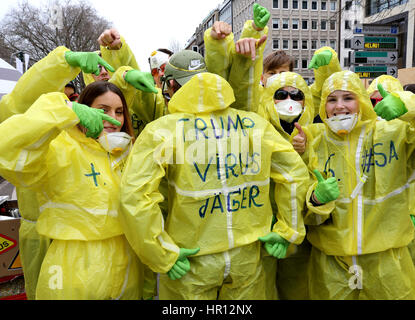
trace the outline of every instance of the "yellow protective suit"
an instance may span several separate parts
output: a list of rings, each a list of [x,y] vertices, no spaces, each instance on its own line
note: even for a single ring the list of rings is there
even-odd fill
[[[321,97],[322,87],[326,79],[330,77],[334,73],[342,71],[339,61],[338,57],[337,52],[330,47],[326,47],[319,48],[319,49],[315,51],[314,55],[318,54],[328,49],[332,54],[331,60],[330,60],[329,64],[325,66],[321,66],[317,69],[313,69],[314,73],[315,81],[310,87],[314,102],[314,116],[317,116],[319,113]]]
[[[223,39],[216,40],[211,37],[211,27],[204,32],[204,40],[206,51],[205,61],[209,72],[217,74],[226,79],[234,90],[235,101],[230,107],[241,110],[256,112],[258,111],[261,89],[258,85],[261,77],[263,66],[263,54],[266,44],[266,40],[257,50],[257,55],[255,61],[248,57],[236,53],[233,32]],[[245,24],[240,38],[252,38],[259,39],[264,35],[268,35],[268,29],[267,25],[262,31],[255,30],[252,26],[253,20],[247,20]]]
[[[156,94],[140,91],[125,81],[123,77],[124,73],[135,68],[128,66],[123,66],[117,69],[117,70],[109,81],[115,84],[123,93],[132,116],[133,127],[137,136],[138,136],[147,124],[167,114],[168,111],[160,88],[157,88],[159,94]],[[143,292],[144,299],[148,299],[157,295],[157,275],[147,268],[148,267],[144,265],[145,271],[144,294]],[[160,189],[165,199],[166,200],[159,204],[164,214],[167,214],[168,208],[168,184],[166,179],[163,179],[160,185]]]
[[[191,269],[182,279],[173,281],[164,276],[160,277],[160,299],[215,299],[218,295],[222,299],[265,299],[265,294],[258,237],[269,233],[272,217],[269,195],[269,182],[272,178],[277,185],[275,197],[280,209],[273,230],[292,243],[300,244],[304,236],[302,213],[304,197],[304,187],[308,182],[308,173],[305,166],[290,144],[279,135],[269,122],[254,113],[228,108],[235,99],[230,85],[220,76],[209,73],[199,73],[176,92],[169,104],[170,114],[148,124],[135,143],[121,183],[121,193],[122,223],[128,240],[142,261],[156,272],[167,273],[175,263],[179,254],[179,248],[201,248],[197,255],[189,258]],[[166,176],[169,182],[169,210],[166,222],[158,205],[163,199],[159,189],[160,180]]]
[[[24,113],[42,94],[50,92],[59,91],[63,92],[65,86],[69,81],[73,80],[80,71],[80,69],[68,65],[64,57],[67,48],[60,46],[52,51],[44,58],[36,63],[26,71],[18,81],[12,92],[2,97],[0,101],[0,123],[14,115]],[[50,239],[37,233],[36,228],[36,224],[39,214],[39,207],[37,197],[35,192],[29,189],[22,187],[17,187],[16,189],[19,211],[22,217],[19,232],[19,249],[24,275],[26,296],[30,300],[35,299],[36,286],[40,269],[42,262],[50,243]]]
[[[269,264],[265,268],[270,299],[277,298],[271,294],[275,291],[275,283],[277,287],[278,298],[284,300],[303,300],[308,299],[308,288],[307,271],[309,256],[311,251],[311,247],[306,238],[300,246],[292,245],[285,259],[281,259],[277,261],[272,257],[264,256],[264,263]],[[293,133],[286,132],[281,125],[278,113],[275,107],[274,94],[278,89],[286,87],[293,87],[302,91],[305,97],[303,112],[297,122],[303,127],[312,123],[314,118],[314,107],[312,94],[306,82],[299,74],[291,72],[284,72],[270,77],[261,97],[261,109],[265,113],[259,112],[259,114],[269,121],[274,127],[287,141],[291,142],[293,137],[298,134],[298,130],[294,127]],[[274,200],[274,185],[271,181],[270,196],[274,214],[279,210]]]
[[[406,246],[414,239],[414,228],[409,216],[409,184],[413,180],[415,135],[414,127],[409,123],[415,115],[415,102],[413,96],[410,104],[405,104],[409,111],[398,119],[391,121],[377,121],[368,95],[357,75],[349,71],[334,73],[323,85],[320,109],[320,117],[325,122],[327,118],[325,108],[327,98],[330,93],[337,90],[351,91],[356,95],[359,105],[359,116],[357,124],[348,135],[340,136],[332,132],[325,123],[314,124],[303,128],[307,135],[307,148],[303,156],[311,171],[317,169],[326,177],[337,177],[340,195],[336,200],[315,208],[310,201],[310,197],[317,183],[315,177],[306,197],[308,210],[304,221],[308,225],[307,238],[313,247],[310,259],[309,280],[310,299],[415,299],[415,269]],[[402,91],[398,93],[404,102],[410,94]]]
[[[37,231],[43,236],[53,239],[42,264],[36,290],[36,299],[140,299],[142,291],[142,266],[125,239],[118,217],[119,205],[119,184],[124,163],[128,154],[128,150],[116,158],[106,152],[96,140],[86,137],[76,126],[79,120],[71,108],[66,105],[64,93],[43,94],[24,114],[14,116],[0,124],[0,174],[15,185],[27,187],[37,192],[40,215],[36,224]]]
[[[164,107],[164,101],[162,95],[158,96],[154,96],[151,94],[142,92],[127,84],[122,77],[124,72],[133,69],[140,70],[139,66],[131,49],[122,35],[120,38],[122,45],[119,50],[112,50],[104,46],[100,46],[100,51],[102,58],[112,66],[117,71],[114,73],[107,71],[111,77],[109,82],[113,83],[121,89],[126,99],[133,126],[135,137],[137,137],[147,123],[163,115]],[[144,282],[143,295],[143,299],[149,299],[157,295],[157,275],[153,273],[144,265],[144,272],[145,278]],[[83,73],[84,83],[87,85],[95,81],[92,75]],[[167,200],[163,205],[163,209],[167,211]],[[168,185],[164,183],[166,191]]]
[[[393,92],[399,92],[404,90],[402,84],[398,79],[388,75],[382,75],[373,80],[369,87],[367,88],[367,92],[370,96],[376,91],[378,91],[378,83],[382,85],[384,89],[390,93]],[[410,208],[410,212],[409,210],[410,215],[415,215],[415,184],[411,182],[410,187],[410,199],[411,203]],[[415,263],[415,239],[407,246],[410,251],[413,262]],[[405,104],[411,104],[411,95],[406,95],[402,97]],[[382,119],[379,116],[378,119]]]

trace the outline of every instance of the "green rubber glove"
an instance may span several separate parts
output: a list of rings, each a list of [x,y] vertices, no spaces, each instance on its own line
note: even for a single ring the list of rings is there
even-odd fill
[[[65,58],[68,64],[74,67],[80,67],[83,72],[88,73],[93,73],[98,76],[100,74],[100,70],[99,65],[101,65],[111,72],[115,72],[114,68],[110,65],[95,52],[78,52],[66,51],[65,54]]]
[[[257,3],[254,3],[253,8],[253,17],[255,25],[259,28],[264,29],[267,24],[270,18],[270,13],[268,10]]]
[[[415,228],[415,216],[411,215],[410,216],[410,217]]]
[[[104,128],[103,121],[105,120],[117,126],[121,126],[121,123],[113,118],[104,113],[105,111],[101,109],[98,109],[90,107],[89,106],[74,102],[72,102],[72,109],[77,115],[80,120],[80,124],[87,129],[86,136],[91,137],[96,139],[100,134]]]
[[[190,262],[187,258],[188,256],[196,254],[199,252],[200,248],[191,249],[181,248],[180,247],[180,251],[179,256],[176,262],[173,266],[167,273],[170,279],[175,280],[182,278],[190,269]]]
[[[378,116],[388,121],[399,117],[404,114],[408,111],[405,105],[397,95],[393,93],[388,93],[379,82],[378,87],[379,92],[383,98],[380,102],[376,104],[374,110]]]
[[[267,252],[272,256],[276,258],[281,259],[285,257],[286,255],[287,250],[288,246],[290,243],[279,235],[279,234],[275,232],[271,232],[266,235],[266,236],[257,238],[262,242],[264,242],[264,246]]]
[[[326,181],[317,169],[313,171],[316,177],[317,177],[318,183],[315,190],[314,189],[314,194],[316,198],[320,203],[324,204],[337,199],[340,195],[340,191],[338,186],[337,179],[333,177],[329,178]]]
[[[324,50],[322,51],[314,54],[310,63],[308,67],[308,69],[317,69],[320,67],[328,65],[330,63],[332,56],[332,52],[329,50]]]
[[[125,76],[125,81],[133,86],[137,89],[146,92],[151,92],[157,94],[158,92],[155,86],[154,80],[151,74],[151,73],[139,71],[140,70],[134,70],[134,69],[128,71]]]

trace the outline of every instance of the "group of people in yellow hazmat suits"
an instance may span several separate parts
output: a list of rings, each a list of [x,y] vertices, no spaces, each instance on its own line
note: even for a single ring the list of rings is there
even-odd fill
[[[414,234],[414,192],[415,94],[404,90],[397,79],[386,76],[378,77],[367,90],[355,73],[341,70],[336,52],[328,47],[317,49],[310,64],[317,80],[310,86],[292,68],[292,58],[282,53],[274,53],[263,59],[270,13],[258,4],[253,5],[253,19],[246,22],[240,39],[235,42],[229,25],[219,20],[205,32],[206,58],[193,51],[180,51],[157,63],[155,75],[141,71],[125,39],[114,29],[105,30],[99,38],[100,52],[74,52],[64,47],[58,47],[23,74],[12,93],[0,100],[0,175],[17,186],[19,207],[22,216],[20,246],[28,299],[151,299],[156,296],[162,299],[242,300],[249,299],[415,299]],[[76,101],[69,101],[63,90],[81,71],[87,85]]]

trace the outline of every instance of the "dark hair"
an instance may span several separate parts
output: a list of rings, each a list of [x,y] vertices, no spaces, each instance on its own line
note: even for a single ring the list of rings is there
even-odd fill
[[[121,90],[117,86],[112,83],[105,81],[97,81],[92,83],[85,87],[85,88],[79,96],[78,103],[85,104],[83,105],[91,106],[95,99],[109,91],[113,92],[119,96],[122,102],[123,107],[124,123],[121,129],[122,132],[126,132],[132,137],[134,143],[135,137],[134,132],[132,124],[131,118],[125,98]]]
[[[413,93],[415,93],[415,83],[413,84],[406,84],[404,87],[404,91],[409,91]]]
[[[276,69],[277,68],[283,65],[288,64],[289,66],[289,70],[293,72],[294,66],[294,59],[283,51],[281,50],[273,52],[266,56],[263,62],[263,67],[264,73],[270,70]]]
[[[73,89],[76,94],[76,89],[75,85],[71,82],[70,82],[66,84],[65,87],[69,87]]]

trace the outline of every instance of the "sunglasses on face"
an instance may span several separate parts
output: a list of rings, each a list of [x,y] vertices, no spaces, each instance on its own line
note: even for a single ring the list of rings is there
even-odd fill
[[[374,108],[376,105],[376,104],[380,102],[383,98],[370,98],[371,102]]]
[[[289,91],[282,89],[278,89],[274,94],[274,99],[277,100],[286,100],[289,95],[291,99],[295,101],[299,101],[304,100],[305,97],[302,91],[297,89],[291,90],[293,91]]]

